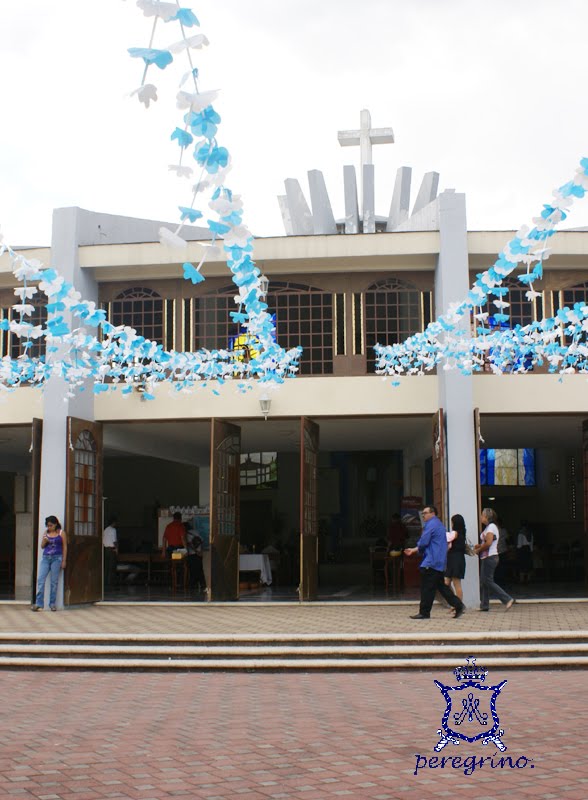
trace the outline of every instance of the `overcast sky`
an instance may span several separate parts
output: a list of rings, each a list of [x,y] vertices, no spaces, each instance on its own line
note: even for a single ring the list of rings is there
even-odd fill
[[[580,157],[588,155],[587,53],[588,1],[579,0],[355,0],[186,0],[196,13],[211,46],[195,53],[202,89],[222,89],[215,106],[223,119],[218,141],[230,150],[235,165],[227,183],[246,200],[246,221],[256,235],[282,235],[283,229],[276,199],[287,177],[298,178],[307,192],[306,170],[323,169],[337,218],[343,216],[342,165],[359,161],[358,149],[338,146],[337,130],[358,127],[360,108],[370,109],[374,127],[393,127],[397,143],[375,147],[377,214],[387,214],[397,167],[413,166],[413,200],[424,171],[440,171],[440,187],[466,192],[469,228],[509,229],[531,220],[556,186],[570,177]],[[49,244],[52,208],[77,205],[95,211],[176,221],[178,205],[189,201],[191,183],[168,175],[167,165],[175,162],[178,148],[168,137],[181,119],[174,105],[179,70],[154,71],[161,99],[148,110],[128,94],[140,85],[141,64],[127,55],[127,47],[148,45],[151,24],[130,0],[0,0],[0,226],[11,244]],[[575,209],[569,225],[588,225],[588,201]],[[155,44],[169,44],[178,38],[168,24]]]

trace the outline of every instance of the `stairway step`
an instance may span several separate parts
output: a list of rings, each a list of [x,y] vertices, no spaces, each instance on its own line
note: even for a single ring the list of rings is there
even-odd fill
[[[290,634],[278,633],[215,634],[199,633],[123,633],[35,632],[0,632],[0,642],[68,642],[72,643],[97,642],[115,642],[153,644],[192,644],[196,645],[213,644],[231,645],[238,644],[246,645],[269,644],[321,644],[344,645],[350,643],[365,645],[372,643],[380,644],[457,643],[479,642],[492,643],[522,642],[571,641],[588,642],[588,630],[570,631],[517,631],[497,632],[479,631],[421,632],[404,634],[388,633],[294,633]]]
[[[124,643],[100,645],[94,644],[35,643],[0,644],[0,655],[36,657],[47,654],[55,657],[72,656],[113,656],[120,658],[143,656],[153,659],[158,658],[197,657],[205,659],[224,658],[301,658],[305,657],[316,658],[323,657],[334,658],[382,658],[395,659],[406,656],[435,657],[442,655],[471,655],[474,648],[477,657],[487,654],[522,655],[588,654],[588,643],[551,642],[547,644],[527,643],[482,645],[444,644],[432,646],[425,644],[419,645],[397,646],[381,645],[361,646],[349,645],[338,647],[317,645],[313,646],[254,646],[214,645],[202,646],[180,645],[156,645],[152,646],[130,645]]]
[[[356,671],[402,669],[406,670],[419,669],[453,669],[456,661],[447,658],[367,659],[275,659],[215,659],[183,658],[163,660],[159,659],[65,658],[50,658],[0,657],[0,668],[40,668],[93,670],[97,669],[152,670],[272,670],[276,671],[293,670],[351,670]],[[563,657],[528,657],[518,658],[492,657],[484,660],[484,667],[525,668],[531,667],[588,668],[588,656]]]

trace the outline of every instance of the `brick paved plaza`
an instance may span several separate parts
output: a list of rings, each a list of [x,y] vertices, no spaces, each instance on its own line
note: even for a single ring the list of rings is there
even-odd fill
[[[139,798],[143,800],[232,800],[369,798],[373,800],[450,798],[519,798],[584,800],[588,794],[588,764],[581,738],[588,723],[588,671],[514,671],[491,676],[509,680],[497,703],[509,756],[533,759],[524,769],[483,768],[466,777],[461,770],[424,769],[415,777],[415,753],[432,757],[444,704],[432,678],[449,681],[453,676],[421,672],[284,674],[248,673],[125,674],[51,671],[0,673],[3,724],[0,763],[0,797],[15,800],[99,800],[103,798]],[[497,750],[449,745],[441,755],[490,756]]]

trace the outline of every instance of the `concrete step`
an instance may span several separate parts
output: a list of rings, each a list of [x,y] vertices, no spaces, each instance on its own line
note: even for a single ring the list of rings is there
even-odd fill
[[[170,659],[162,663],[159,659],[89,658],[50,658],[4,657],[0,659],[0,669],[31,668],[71,669],[90,670],[102,669],[113,670],[193,670],[197,671],[216,670],[255,670],[276,671],[295,670],[302,671],[317,670],[334,671],[344,670],[361,671],[368,670],[387,671],[391,669],[441,669],[452,670],[456,665],[455,659],[440,658],[368,659],[303,659],[299,660],[274,658],[210,659],[186,658]],[[556,657],[496,657],[484,659],[484,667],[532,668],[588,668],[588,656],[577,657],[568,658]]]
[[[588,656],[588,643],[502,644],[498,645],[446,644],[432,646],[420,645],[391,646],[387,645],[356,646],[350,645],[339,647],[317,645],[279,646],[203,645],[199,646],[181,645],[158,645],[140,646],[123,643],[103,644],[62,644],[36,643],[0,644],[0,657],[31,657],[51,656],[55,658],[66,658],[72,656],[123,658],[137,657],[155,659],[197,658],[201,660],[262,658],[297,659],[380,659],[395,660],[410,657],[424,657],[428,658],[471,655],[474,648],[476,656],[500,654],[513,657],[524,656],[529,658],[537,656]]]
[[[4,633],[0,634],[0,668],[33,668],[191,670],[339,670],[343,669],[366,670],[453,668],[473,654],[486,666],[533,667],[588,667],[588,631],[543,632],[539,631],[495,633],[450,631],[409,634],[272,634],[156,634]]]

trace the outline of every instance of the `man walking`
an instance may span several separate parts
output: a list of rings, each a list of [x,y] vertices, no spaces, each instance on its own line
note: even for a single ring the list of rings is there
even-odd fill
[[[437,516],[437,509],[433,506],[427,506],[422,513],[425,522],[421,536],[415,548],[408,548],[403,551],[406,556],[422,554],[423,558],[420,565],[421,581],[421,596],[419,612],[410,619],[429,619],[436,592],[438,591],[454,609],[454,619],[459,617],[465,612],[465,606],[444,582],[447,554],[447,533],[444,526]]]

